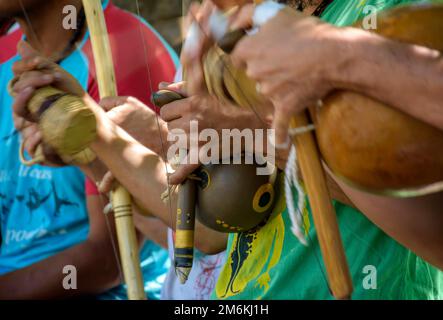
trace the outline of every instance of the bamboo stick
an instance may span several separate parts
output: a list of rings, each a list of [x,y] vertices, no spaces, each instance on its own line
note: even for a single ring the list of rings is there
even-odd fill
[[[127,292],[129,300],[142,300],[146,299],[140,265],[139,252],[132,213],[131,198],[127,190],[119,185],[112,193],[112,204],[113,206],[121,261],[124,277],[127,287]],[[98,85],[101,98],[112,96],[117,96],[117,89],[114,68],[109,40],[101,2],[100,0],[83,0],[83,4],[89,30],[93,51]]]

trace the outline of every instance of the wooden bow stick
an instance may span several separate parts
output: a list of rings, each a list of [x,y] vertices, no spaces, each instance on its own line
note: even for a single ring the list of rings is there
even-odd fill
[[[292,141],[297,150],[299,166],[301,171],[309,200],[312,214],[329,283],[330,289],[334,297],[338,299],[350,299],[353,289],[352,281],[341,238],[336,215],[326,181],[326,177],[322,165],[320,155],[313,132],[306,132],[299,135],[294,136]],[[304,127],[310,124],[307,112],[303,112],[292,119],[291,128]]]
[[[125,282],[127,286],[127,295],[130,300],[142,300],[146,299],[142,277],[139,255],[139,252],[132,213],[131,195],[122,186],[118,186],[112,191],[111,198],[114,214],[121,261]],[[83,0],[83,4],[89,30],[94,56],[98,85],[101,98],[113,96],[117,96],[117,88],[110,44],[103,12],[102,5],[100,0]]]

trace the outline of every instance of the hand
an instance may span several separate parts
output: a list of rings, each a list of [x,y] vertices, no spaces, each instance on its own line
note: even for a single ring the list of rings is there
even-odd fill
[[[21,133],[25,149],[31,156],[34,156],[37,147],[42,141],[42,135],[39,129],[37,124],[26,120],[26,119],[15,114],[13,114],[13,122],[15,127],[17,131]]]
[[[108,171],[103,177],[99,184],[98,183],[98,188],[99,192],[103,194],[107,194],[111,192],[116,187],[118,182],[116,180],[112,172]]]
[[[186,34],[181,53],[181,62],[182,66],[193,67],[189,62],[195,60],[200,60],[203,54],[212,43],[210,26],[209,23],[210,16],[215,9],[213,2],[209,0],[204,0],[201,5],[195,2],[192,3],[185,19],[184,28],[186,30]]]
[[[32,122],[28,121],[24,118],[17,115],[13,113],[13,119],[14,125],[17,130],[21,135],[23,140],[24,148],[31,157],[35,158],[38,146],[41,146],[45,161],[40,164],[52,167],[57,167],[65,165],[53,148],[46,144],[42,140],[42,135],[37,123]]]
[[[262,26],[257,34],[246,37],[239,42],[232,53],[233,63],[240,68],[246,68],[247,75],[258,82],[260,86],[260,92],[273,103],[275,110],[273,125],[276,130],[276,143],[281,144],[287,141],[287,131],[291,117],[324,97],[333,89],[334,77],[341,64],[339,45],[336,45],[338,36],[337,28],[313,17],[306,17],[289,8],[285,8],[274,17]],[[253,11],[252,6],[248,5],[241,9],[233,19],[232,27],[246,27],[251,24]]]
[[[198,133],[204,129],[211,128],[217,130],[220,134],[223,129],[237,128],[241,130],[255,124],[252,112],[231,104],[224,103],[204,91],[201,91],[181,100],[177,100],[166,105],[161,108],[160,113],[161,118],[167,122],[169,131],[176,130],[183,130],[187,135],[191,132],[190,127],[191,121],[198,121]],[[173,88],[167,87],[168,90],[174,90]]]
[[[107,116],[117,125],[124,129],[127,132],[135,139],[151,150],[165,159],[168,146],[167,136],[168,132],[167,124],[162,119],[158,117],[154,111],[137,99],[133,97],[112,97],[101,100],[100,105],[107,112]]]
[[[245,110],[231,104],[223,103],[208,93],[204,79],[202,63],[202,58],[206,49],[211,42],[207,36],[209,32],[208,22],[209,16],[214,8],[210,2],[206,1],[201,7],[193,6],[190,11],[189,17],[196,27],[198,37],[194,38],[192,42],[193,46],[190,46],[188,40],[183,50],[181,59],[183,67],[186,73],[186,82],[179,87],[171,88],[173,87],[162,88],[178,91],[185,92],[188,97],[181,100],[175,101],[162,107],[160,111],[161,118],[168,123],[168,129],[172,132],[175,130],[180,130],[188,135],[188,141],[190,141],[191,125],[191,121],[197,121],[198,125],[197,135],[203,130],[209,128],[217,130],[220,135],[222,129],[231,129],[236,128],[240,130],[247,128],[262,128],[263,124],[257,116],[250,110]],[[170,183],[175,184],[182,182],[185,177],[196,169],[199,165],[182,163],[170,177]],[[188,146],[197,145],[188,142]]]
[[[42,145],[42,150],[46,160],[44,164],[50,166],[59,166],[64,164],[52,148],[42,142],[42,135],[35,121],[28,111],[27,104],[36,89],[43,86],[49,85],[53,85],[62,90],[78,95],[83,95],[83,90],[75,79],[57,65],[42,57],[23,40],[18,45],[18,51],[23,59],[13,64],[13,71],[17,80],[12,88],[15,98],[13,105],[13,118],[16,129],[22,134],[25,149],[33,158],[39,145]]]
[[[18,52],[22,59],[14,63],[13,70],[16,80],[12,88],[15,100],[14,99],[13,109],[16,114],[33,122],[37,121],[29,114],[27,107],[27,103],[37,88],[43,87],[49,85],[53,86],[65,92],[79,96],[83,96],[85,93],[83,89],[76,79],[56,64],[41,56],[28,44],[24,41],[20,41],[17,47]]]

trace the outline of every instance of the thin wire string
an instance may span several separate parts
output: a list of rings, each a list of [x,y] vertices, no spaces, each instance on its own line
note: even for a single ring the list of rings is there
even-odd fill
[[[157,112],[155,112],[156,118],[156,122],[162,149],[163,158],[164,166],[166,177],[168,197],[167,197],[170,222],[172,227],[174,223],[174,217],[172,205],[171,194],[172,191],[171,188],[168,171],[168,163],[166,147],[162,137],[159,116]],[[140,36],[142,40],[143,48],[145,63],[150,90],[151,94],[154,93],[154,90],[152,82],[151,73],[148,56],[148,50],[146,40],[144,36],[141,24],[139,24],[139,28]],[[137,15],[141,17],[139,0],[136,0]]]

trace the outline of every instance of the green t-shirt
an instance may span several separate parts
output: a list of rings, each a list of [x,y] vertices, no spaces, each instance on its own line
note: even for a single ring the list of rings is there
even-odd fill
[[[304,209],[304,225],[308,235],[309,245],[306,247],[299,242],[290,230],[291,224],[283,195],[276,206],[273,217],[257,231],[246,233],[230,234],[227,249],[227,258],[218,279],[212,298],[219,299],[332,299],[325,277],[325,267],[322,259],[315,228],[313,226],[309,208]],[[333,202],[338,218],[339,226],[354,285],[353,299],[443,299],[443,273],[430,265],[388,236],[358,211],[338,202]]]
[[[326,281],[325,270],[315,230],[312,226],[312,219],[309,207],[304,209],[304,222],[310,244],[306,247],[299,243],[290,230],[291,224],[283,196],[274,210],[274,216],[260,229],[248,233],[230,234],[227,249],[227,260],[221,272],[212,296],[215,299],[332,299]],[[430,265],[388,236],[358,211],[335,201],[334,205],[338,218],[340,230],[354,285],[353,299],[443,299],[443,272]],[[362,17],[363,7],[372,4],[380,10],[399,4],[418,1],[384,0],[350,1],[336,0],[326,10],[322,18],[331,23],[342,26],[351,24]]]
[[[391,8],[395,6],[404,5],[412,3],[443,3],[443,0],[334,0],[324,12],[322,16],[323,20],[328,22],[337,26],[347,26],[351,25],[357,21],[364,18],[366,14],[371,14],[375,8],[376,11],[382,11]]]

